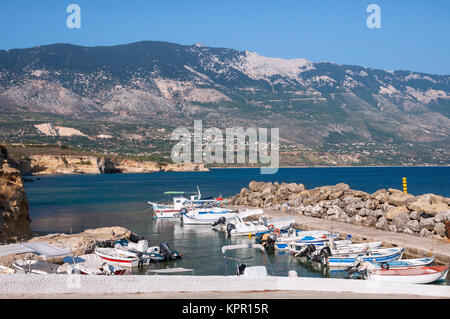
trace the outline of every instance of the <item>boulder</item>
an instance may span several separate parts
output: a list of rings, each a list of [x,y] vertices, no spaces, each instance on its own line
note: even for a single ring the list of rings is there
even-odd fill
[[[363,200],[367,200],[371,198],[370,194],[367,193],[362,191],[357,190],[353,190],[349,189],[344,192],[345,195],[349,195],[360,198]]]
[[[387,202],[392,205],[399,206],[406,206],[406,203],[408,199],[414,198],[414,196],[410,194],[406,194],[402,192],[395,192],[388,196],[388,198]]]
[[[408,214],[409,213],[401,212],[394,217],[393,222],[397,229],[401,231],[405,228],[406,228],[408,223],[410,220]]]
[[[411,220],[407,223],[406,227],[415,232],[419,232],[420,230],[420,228],[419,221],[415,220]]]
[[[387,202],[388,197],[388,193],[385,189],[381,189],[371,194],[371,197],[381,203],[383,203]]]
[[[328,198],[331,200],[337,199],[341,197],[344,193],[344,191],[336,191],[338,192],[331,193]]]
[[[442,211],[438,213],[434,216],[434,220],[438,223],[444,223],[446,221],[450,221],[450,210],[446,210],[448,211]]]
[[[434,228],[434,232],[439,235],[444,237],[446,236],[445,231],[446,233],[446,228],[444,223],[439,223],[441,222],[437,223],[436,224]]]
[[[287,186],[290,192],[297,193],[303,191],[305,189],[303,184],[296,185],[298,184],[294,183],[289,183]]]
[[[428,230],[429,229],[424,228],[420,231],[419,235],[420,237],[424,237],[428,238],[432,237],[432,235],[433,233]]]
[[[416,211],[411,211],[409,215],[410,219],[416,220],[420,220],[423,218],[419,215],[421,215],[420,213]]]
[[[370,216],[368,217],[362,222],[363,226],[367,227],[371,227],[376,225],[377,223],[377,219],[374,217],[370,217]]]
[[[311,210],[311,216],[314,217],[321,217],[321,216],[323,212],[324,211],[322,207],[318,205],[315,205]]]
[[[365,202],[365,208],[372,210],[374,210],[378,208],[379,203],[378,201],[373,199],[370,199]]]
[[[344,214],[346,213],[341,209],[341,208],[337,206],[333,206],[333,207],[328,208],[327,213],[327,215]]]
[[[378,221],[375,226],[378,229],[385,230],[387,228],[388,224],[387,219],[383,216],[379,218]]]
[[[371,211],[371,210],[366,208],[362,208],[358,211],[358,215],[363,216],[361,217],[366,217],[370,215]]]
[[[263,182],[251,181],[249,184],[249,190],[256,192],[259,192],[263,190],[267,185],[267,184],[271,184],[269,183]]]
[[[435,225],[435,222],[433,217],[429,218],[425,218],[421,220],[419,224],[421,229],[426,229],[430,231],[434,229]]]
[[[412,210],[429,215],[434,216],[439,212],[449,210],[448,204],[442,201],[435,200],[439,198],[432,194],[423,194],[425,195],[418,196],[414,198],[407,201],[407,207]],[[433,202],[432,204],[432,198],[434,198]]]
[[[394,219],[396,215],[403,213],[409,214],[409,210],[405,207],[407,206],[401,206],[390,209],[387,213],[386,216],[386,217],[388,220],[392,220]]]

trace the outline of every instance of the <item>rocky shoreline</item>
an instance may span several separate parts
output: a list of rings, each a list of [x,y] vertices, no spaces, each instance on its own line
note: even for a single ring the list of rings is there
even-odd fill
[[[339,222],[374,228],[386,231],[404,233],[428,238],[443,239],[450,238],[450,198],[432,194],[427,194],[416,196],[408,194],[396,189],[381,189],[371,194],[362,191],[350,189],[349,185],[342,183],[331,186],[322,186],[307,190],[303,184],[289,183],[281,183],[260,182],[252,181],[247,188],[242,188],[239,194],[229,198],[229,204],[264,208],[268,208],[287,214],[309,216]]]
[[[129,240],[138,238],[138,236],[125,228],[117,226],[113,226],[111,227],[104,227],[92,229],[88,229],[80,233],[71,234],[61,233],[56,233],[40,236],[33,237],[27,241],[30,242],[45,242],[68,251],[74,256],[79,256],[85,254],[89,254],[93,253],[96,246],[123,239]],[[23,258],[28,259],[38,259],[40,258],[32,253],[24,253],[26,254],[9,255],[0,258],[0,263],[6,266],[8,266],[13,263],[15,259],[19,259]],[[57,263],[61,263],[63,257],[59,257],[47,260],[48,262]]]
[[[23,238],[29,238],[32,234],[29,224],[31,220],[28,213],[28,202],[20,172],[15,163],[9,156],[6,148],[0,146],[0,242],[11,240],[17,240]]]

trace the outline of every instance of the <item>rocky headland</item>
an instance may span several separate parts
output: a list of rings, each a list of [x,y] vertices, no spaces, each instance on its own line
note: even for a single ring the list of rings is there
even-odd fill
[[[17,161],[17,165],[23,175],[47,175],[70,174],[98,174],[121,173],[147,173],[165,171],[210,171],[202,164],[193,164],[189,163],[175,164],[161,164],[156,162],[135,160],[131,159],[79,155],[31,155]]]
[[[379,229],[386,231],[410,234],[422,237],[441,239],[449,238],[450,226],[450,198],[432,194],[426,194],[415,196],[396,189],[381,189],[371,194],[358,190],[353,190],[346,184],[342,183],[331,186],[322,186],[307,190],[303,184],[289,183],[281,183],[260,182],[252,181],[247,188],[242,188],[239,194],[229,198],[229,204],[264,208],[268,208],[287,214],[308,216]]]
[[[31,220],[28,213],[28,202],[23,183],[20,172],[15,163],[9,156],[6,148],[0,146],[0,241],[2,242],[31,237],[31,230],[29,226]]]

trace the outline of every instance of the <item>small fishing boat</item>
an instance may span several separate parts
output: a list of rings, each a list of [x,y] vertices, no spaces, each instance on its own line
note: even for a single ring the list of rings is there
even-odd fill
[[[335,241],[339,236],[339,234],[326,233],[319,231],[320,232],[313,231],[309,232],[309,231],[301,236],[295,236],[295,240],[286,240],[290,237],[281,238],[277,237],[277,239],[274,244],[274,248],[278,250],[298,250],[305,246],[309,244],[313,244],[317,247],[325,246],[326,245],[333,241],[335,245],[347,245],[353,243],[351,238],[339,241]]]
[[[323,260],[328,266],[333,267],[347,267],[351,264],[356,261],[359,256],[362,261],[368,261],[374,263],[380,263],[386,261],[399,260],[402,256],[404,248],[397,247],[395,248],[386,248],[372,249],[367,252],[353,253],[343,253],[333,254],[332,252]],[[330,247],[324,247],[323,250],[328,248]]]
[[[443,280],[445,280],[448,273],[449,267],[447,266],[425,266],[423,267],[406,268],[396,269],[378,269],[367,271],[367,279],[371,280],[380,281],[391,281],[407,283],[420,284],[425,284]]]
[[[96,247],[94,251],[95,254],[107,262],[116,265],[123,267],[141,267],[150,263],[151,259],[150,254],[133,251],[127,249],[115,248],[106,248]]]
[[[152,205],[153,211],[153,216],[156,218],[176,218],[181,216],[180,210],[183,208],[193,208],[200,207],[204,205],[215,205],[220,203],[224,199],[220,197],[218,198],[212,198],[202,199],[199,187],[197,185],[197,193],[192,194],[189,199],[181,195],[186,193],[182,191],[167,191],[163,193],[166,195],[173,196],[172,200],[173,204],[170,205],[166,204],[159,204],[154,202],[148,201],[148,204]]]
[[[34,260],[25,260],[21,259],[13,262],[11,266],[21,272],[35,274],[54,274],[59,266],[60,265],[44,262],[46,261]]]
[[[374,263],[366,262],[362,262],[360,258],[357,258],[355,262],[348,266],[347,270],[346,268],[347,273],[353,273],[362,272],[366,269],[373,269],[371,270],[380,269],[392,269],[413,268],[431,266],[434,260],[434,257],[424,257],[426,258],[406,259],[394,260]]]
[[[237,214],[234,220],[228,221],[224,224],[221,225],[222,230],[226,231],[230,235],[241,235],[245,236],[250,235],[254,235],[258,233],[269,231],[276,229],[287,229],[293,226],[295,222],[295,218],[283,218],[269,219],[263,216],[264,213],[262,209],[254,209],[250,210],[248,209],[244,211]],[[258,220],[254,221],[247,221],[247,218],[260,215],[261,216]]]
[[[206,207],[204,208],[199,208],[193,209],[188,211],[186,208],[182,208],[180,211],[182,215],[183,224],[190,225],[212,225],[220,219],[224,221],[230,221],[234,220],[238,211],[229,209],[217,207]]]
[[[150,262],[161,262],[167,260],[171,260],[181,258],[183,254],[171,248],[167,242],[161,242],[159,246],[155,246],[149,247],[147,239],[141,239],[136,243],[129,241],[124,240],[116,241],[113,246],[117,249],[122,249],[127,250],[132,252],[143,253],[150,258]]]
[[[269,276],[267,272],[267,267],[259,265],[253,266],[248,266],[248,261],[254,258],[253,256],[241,257],[234,257],[226,256],[226,251],[231,251],[245,249],[256,249],[262,251],[265,257],[265,262],[269,265],[272,275],[275,276],[272,266],[268,258],[264,247],[260,244],[248,244],[228,245],[222,247],[222,252],[224,259],[226,275],[231,275],[228,273],[227,260],[231,260],[236,262],[236,270],[234,275],[238,276],[256,278],[264,278]]]
[[[57,273],[77,274],[88,275],[122,275],[127,271],[123,268],[118,266],[113,266],[109,264],[102,258],[95,254],[87,254],[76,257],[66,257],[62,260],[64,264],[57,269]]]

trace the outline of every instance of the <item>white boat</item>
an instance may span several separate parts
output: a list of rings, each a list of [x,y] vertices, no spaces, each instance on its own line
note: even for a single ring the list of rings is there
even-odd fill
[[[12,263],[12,267],[22,272],[34,274],[54,274],[59,266],[59,265],[54,264],[45,262],[46,261],[34,260],[26,260],[20,259],[22,260],[17,260]]]
[[[171,248],[167,242],[162,242],[159,246],[155,246],[149,247],[147,239],[141,239],[136,243],[129,241],[122,240],[114,242],[114,247],[117,249],[121,249],[130,251],[136,253],[142,253],[153,262],[161,262],[167,259],[169,260],[181,258],[183,254]]]
[[[109,264],[102,258],[95,254],[86,254],[75,257],[66,257],[62,260],[64,264],[57,269],[57,273],[66,273],[70,274],[77,273],[85,275],[123,275],[126,270],[118,266],[113,266]]]
[[[332,234],[328,231],[324,230],[313,230],[309,231],[303,230],[294,230],[296,231],[292,231],[285,233],[281,233],[281,234],[277,236],[277,242],[279,243],[283,243],[301,241],[308,240],[307,236],[308,237],[321,238],[326,238],[326,236]]]
[[[238,276],[256,278],[264,278],[269,276],[267,272],[267,268],[264,266],[248,266],[248,261],[253,258],[253,256],[243,257],[232,257],[226,256],[226,252],[241,249],[257,249],[263,252],[266,262],[270,267],[272,275],[273,276],[275,275],[269,259],[268,258],[264,248],[261,244],[253,244],[248,244],[228,245],[222,247],[222,252],[225,261],[226,275],[229,275],[228,270],[227,264],[227,260],[231,260],[236,262],[236,268],[235,275]]]
[[[288,250],[298,247],[302,247],[313,243],[316,247],[323,246],[331,242],[329,241],[334,241],[334,244],[350,244],[353,242],[350,238],[345,240],[339,241],[335,241],[339,236],[339,234],[333,234],[328,232],[320,231],[306,231],[304,232],[299,232],[303,235],[297,235],[294,237],[281,237],[277,236],[276,241],[274,244],[274,248],[280,250]]]
[[[351,240],[344,240],[340,241],[331,241],[327,242],[313,243],[316,249],[320,249],[322,247],[329,246],[332,256],[347,254],[357,254],[364,253],[370,250],[377,249],[382,245],[382,241],[376,242],[371,242],[355,244],[352,243]],[[289,243],[289,251],[294,254],[300,254],[303,250],[308,244],[295,242],[293,243]]]
[[[195,195],[191,195],[189,199],[183,196],[182,195],[186,192],[178,191],[167,191],[163,193],[166,195],[173,195],[172,202],[174,203],[170,205],[166,204],[159,204],[154,202],[148,201],[148,203],[153,207],[153,213],[155,218],[169,218],[180,217],[180,210],[183,208],[192,208],[199,207],[206,204],[217,204],[221,202],[222,198],[210,199],[201,199],[201,195],[200,190],[197,185],[197,192]]]
[[[285,218],[269,219],[265,217],[261,217],[256,221],[249,221],[245,220],[249,217],[260,216],[264,214],[263,209],[248,209],[244,211],[237,214],[234,220],[228,222],[222,225],[222,230],[226,231],[230,235],[254,235],[257,233],[269,231],[275,229],[282,229],[291,227],[295,222],[295,218]]]
[[[142,253],[129,250],[125,249],[115,248],[104,248],[96,247],[94,253],[98,256],[104,260],[109,263],[123,267],[140,267],[150,263],[150,257],[146,253]]]
[[[367,253],[348,253],[332,254],[326,257],[324,261],[331,267],[347,267],[356,261],[357,257],[358,258],[363,261],[368,261],[374,263],[390,261],[395,260],[399,260],[404,252],[404,248],[396,247],[398,248],[387,248],[373,249]],[[327,246],[323,249],[328,248]]]
[[[411,268],[418,267],[431,266],[434,261],[434,257],[427,257],[423,258],[409,259],[394,260],[385,262],[377,263],[373,263],[376,267],[376,269],[392,269]]]
[[[363,272],[367,269],[368,270],[385,269],[392,269],[415,268],[429,266],[431,266],[434,260],[434,257],[424,257],[426,258],[406,259],[394,260],[375,263],[367,262],[362,262],[360,258],[357,258],[355,262],[350,265],[346,270],[349,273]]]
[[[226,222],[234,220],[238,211],[229,209],[217,207],[208,207],[206,208],[198,208],[190,210],[185,209],[181,209],[183,224],[189,225],[193,224],[200,225],[211,225],[218,221],[219,219],[224,218]]]
[[[410,268],[394,269],[381,269],[371,270],[367,272],[367,279],[371,280],[380,281],[391,281],[407,283],[420,284],[425,284],[443,280],[445,280],[448,273],[449,267],[447,266],[427,266],[423,267]]]

